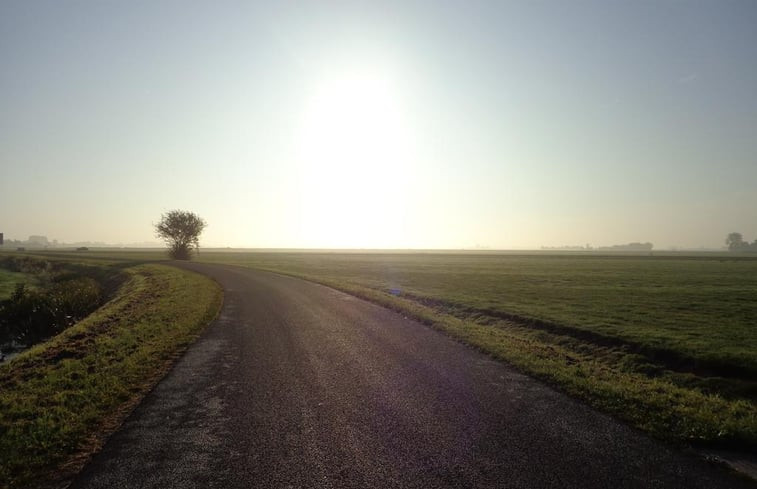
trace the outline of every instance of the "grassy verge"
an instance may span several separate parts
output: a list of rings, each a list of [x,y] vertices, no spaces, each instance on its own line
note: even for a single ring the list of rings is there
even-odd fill
[[[757,384],[753,375],[755,360],[754,301],[744,300],[755,291],[754,277],[741,273],[753,269],[757,262],[714,259],[650,259],[634,257],[543,258],[504,257],[392,256],[250,254],[208,255],[203,260],[238,264],[306,278],[353,294],[411,316],[559,388],[564,391],[655,436],[670,442],[757,452]],[[601,321],[603,311],[612,311]]]
[[[111,301],[91,315],[51,340],[36,346],[0,368],[0,482],[8,487],[39,487],[75,473],[89,455],[102,444],[104,435],[115,429],[123,418],[165,372],[182,351],[193,341],[219,310],[222,298],[221,289],[217,284],[200,275],[160,265],[140,265],[122,269],[129,278]]]
[[[757,410],[750,400],[735,400],[678,385],[666,376],[650,376],[643,372],[637,372],[637,359],[618,350],[596,347],[575,340],[569,336],[551,334],[509,321],[465,320],[418,303],[376,290],[312,276],[300,277],[339,289],[413,317],[526,372],[561,387],[565,391],[658,437],[669,441],[752,450],[757,447]]]

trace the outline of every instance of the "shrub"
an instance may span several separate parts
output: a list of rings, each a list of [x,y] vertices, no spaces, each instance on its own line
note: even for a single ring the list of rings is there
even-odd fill
[[[61,332],[96,309],[102,303],[103,295],[100,286],[94,279],[86,277],[78,277],[50,284],[42,289],[31,290],[19,283],[10,298],[0,303],[0,343],[17,342],[28,346],[44,340]]]

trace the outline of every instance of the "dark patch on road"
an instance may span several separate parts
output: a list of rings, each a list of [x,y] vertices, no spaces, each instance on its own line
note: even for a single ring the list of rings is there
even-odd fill
[[[691,456],[674,451],[522,374],[401,315],[334,290],[294,278],[229,266],[190,264],[184,266],[217,279],[225,288],[225,302],[220,316],[140,406],[75,482],[73,488],[269,487],[278,488],[445,488],[730,488],[753,487],[749,482]]]

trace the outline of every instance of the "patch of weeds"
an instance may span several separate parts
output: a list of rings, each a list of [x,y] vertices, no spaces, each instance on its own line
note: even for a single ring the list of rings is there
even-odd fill
[[[222,298],[220,286],[209,279],[194,273],[160,265],[143,265],[124,269],[128,279],[105,306],[48,341],[31,348],[0,368],[0,479],[7,488],[41,487],[61,481],[77,471],[90,453],[99,448],[105,437],[165,372],[181,351],[193,341],[218,312]]]

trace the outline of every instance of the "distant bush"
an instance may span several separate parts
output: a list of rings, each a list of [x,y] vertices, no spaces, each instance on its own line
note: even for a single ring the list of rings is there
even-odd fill
[[[729,251],[744,252],[757,252],[757,240],[750,244],[748,241],[744,241],[742,234],[737,232],[733,232],[728,234],[726,238],[725,242],[728,247]]]
[[[169,249],[169,256],[174,259],[179,260],[190,260],[192,251],[199,248],[199,236],[207,224],[204,220],[197,215],[191,212],[178,210],[172,210],[167,213],[162,215],[160,222],[155,225],[156,235],[167,242]]]
[[[14,272],[33,274],[55,273],[63,269],[63,264],[59,262],[53,262],[36,258],[25,256],[18,257],[14,256],[10,256],[0,260],[0,267]]]

